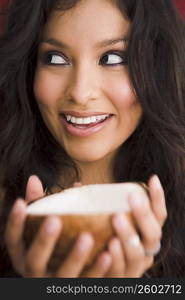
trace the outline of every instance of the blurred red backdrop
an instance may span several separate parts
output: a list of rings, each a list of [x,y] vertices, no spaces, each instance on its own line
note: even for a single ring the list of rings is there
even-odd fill
[[[178,9],[180,13],[184,18],[185,16],[185,0],[174,0],[174,2],[175,2]]]

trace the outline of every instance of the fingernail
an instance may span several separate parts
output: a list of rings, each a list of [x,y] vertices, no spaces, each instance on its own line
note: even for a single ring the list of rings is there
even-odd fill
[[[122,247],[121,246],[120,240],[117,238],[113,238],[110,243],[110,246],[113,247],[114,251],[116,251],[116,253],[120,253],[119,252]]]
[[[110,267],[112,262],[112,258],[110,254],[108,253],[110,252],[104,252],[99,255],[101,256],[99,256],[97,261],[99,266],[102,273],[106,273]]]
[[[119,213],[115,215],[114,218],[114,225],[118,228],[122,227],[126,227],[128,225],[127,220],[123,214],[119,214]]]
[[[141,207],[141,202],[142,204],[141,198],[134,194],[132,194],[129,199],[129,203],[130,203],[132,207],[137,207],[137,208]]]
[[[140,239],[139,235],[136,234],[134,235],[130,238],[129,238],[127,242],[129,246],[136,248],[137,247],[140,245]]]
[[[57,231],[61,224],[61,223],[59,219],[54,217],[50,217],[47,221],[45,227],[47,233],[50,234],[51,234]]]
[[[84,235],[80,236],[80,238],[79,238],[77,246],[80,251],[85,251],[89,249],[93,244],[93,240],[90,234],[82,234]]]
[[[83,185],[82,184],[81,182],[75,182],[73,186],[75,187],[79,187]]]
[[[17,199],[13,207],[12,213],[15,214],[20,214],[25,206],[24,201],[22,199],[18,199],[18,201]]]
[[[31,180],[38,180],[40,178],[36,175],[31,175],[28,180],[29,183]]]
[[[153,178],[154,183],[156,188],[159,189],[161,189],[161,183],[158,176],[156,175],[154,175]]]

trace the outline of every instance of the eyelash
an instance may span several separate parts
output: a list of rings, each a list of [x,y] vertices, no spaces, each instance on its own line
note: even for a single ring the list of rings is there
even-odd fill
[[[68,60],[65,55],[61,54],[60,52],[52,51],[47,51],[41,55],[41,62],[44,64],[51,66],[65,66],[69,64],[68,61]],[[101,56],[100,61],[101,62],[103,59],[104,58],[109,55],[116,55],[120,57],[123,61],[119,63],[108,64],[104,63],[100,63],[100,64],[108,67],[112,66],[125,65],[127,64],[127,55],[126,51],[117,51],[113,50],[115,51],[109,51],[105,53],[105,54]],[[67,62],[65,63],[52,63],[48,61],[55,55],[55,56],[59,56],[62,58]]]

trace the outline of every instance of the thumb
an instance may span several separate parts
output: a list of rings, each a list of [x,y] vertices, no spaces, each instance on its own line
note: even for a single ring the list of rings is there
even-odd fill
[[[82,186],[82,183],[80,182],[75,182],[73,185],[73,187],[78,187]]]
[[[29,177],[26,188],[26,192],[25,201],[28,203],[39,199],[45,196],[42,183],[38,176],[34,175],[33,175]]]

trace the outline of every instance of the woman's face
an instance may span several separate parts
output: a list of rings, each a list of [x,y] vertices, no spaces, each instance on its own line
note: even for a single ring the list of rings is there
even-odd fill
[[[46,26],[39,48],[39,54],[34,83],[34,93],[45,124],[56,139],[73,159],[80,162],[92,162],[108,157],[113,157],[119,148],[135,130],[141,117],[142,111],[133,91],[128,75],[125,52],[127,43],[126,38],[130,24],[123,16],[117,7],[109,0],[82,0],[73,8],[64,12],[56,11],[52,14]]]

